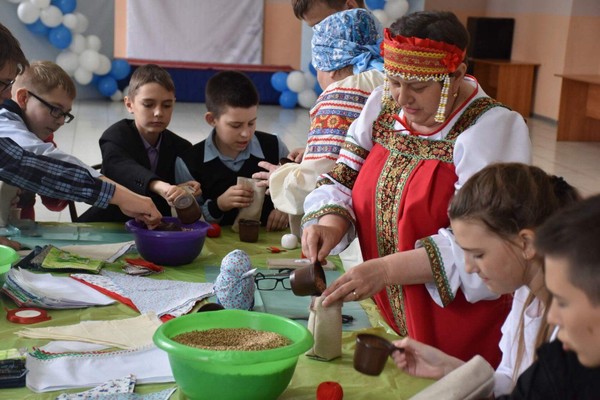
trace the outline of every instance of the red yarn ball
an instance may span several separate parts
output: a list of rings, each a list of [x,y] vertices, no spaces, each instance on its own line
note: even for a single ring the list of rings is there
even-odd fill
[[[221,234],[221,227],[220,225],[216,223],[212,223],[211,226],[207,232],[207,236],[211,238],[219,237]]]
[[[317,389],[316,400],[339,400],[343,399],[343,391],[342,387],[339,383],[331,381],[327,381],[320,383]]]

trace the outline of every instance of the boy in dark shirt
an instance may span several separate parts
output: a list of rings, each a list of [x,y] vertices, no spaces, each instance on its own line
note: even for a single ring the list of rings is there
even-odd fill
[[[203,194],[202,211],[207,222],[215,222],[225,225],[232,225],[240,209],[248,207],[253,203],[253,190],[237,184],[237,177],[251,177],[253,173],[263,170],[257,164],[263,160],[276,164],[289,153],[285,144],[275,135],[256,130],[257,111],[259,102],[257,90],[251,80],[244,73],[233,71],[223,71],[215,75],[208,80],[206,88],[206,122],[214,128],[208,138],[195,145],[178,160],[177,172],[178,180],[195,179],[201,184]],[[288,225],[288,215],[275,209],[269,196],[265,196],[261,216],[262,224],[272,231],[284,230]]]

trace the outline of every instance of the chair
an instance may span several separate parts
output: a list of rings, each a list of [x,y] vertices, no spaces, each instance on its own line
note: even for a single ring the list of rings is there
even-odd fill
[[[71,200],[71,201],[68,202],[68,208],[71,220],[71,222],[76,222],[78,218],[78,215],[75,202]],[[97,170],[101,170],[102,165],[100,162],[99,164],[95,164],[91,166],[92,168]]]

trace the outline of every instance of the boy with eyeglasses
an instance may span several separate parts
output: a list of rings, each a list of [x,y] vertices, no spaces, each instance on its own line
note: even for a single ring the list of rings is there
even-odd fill
[[[117,204],[122,211],[133,218],[143,220],[148,226],[153,227],[159,223],[162,216],[150,198],[135,194],[124,187],[105,178],[93,178],[87,169],[75,164],[36,154],[24,150],[10,138],[0,136],[0,181],[53,197],[83,202],[105,208],[109,204]],[[11,98],[9,89],[16,76],[22,73],[22,69],[29,65],[18,41],[6,27],[0,23],[0,80],[5,83],[0,92],[0,100]],[[18,249],[21,245],[0,236],[0,244],[7,245]]]
[[[74,117],[70,112],[76,93],[76,88],[72,80],[61,67],[51,61],[39,61],[32,63],[19,75],[15,79],[11,89],[12,99],[5,100],[0,109],[0,137],[9,137],[26,150],[34,153],[77,164],[88,169],[91,175],[96,178],[101,176],[99,172],[88,166],[77,158],[58,149],[53,141],[54,133],[65,123],[71,122]],[[22,208],[21,218],[35,219],[34,207],[35,201],[35,193],[26,191],[22,191],[19,195],[19,202],[18,207]],[[42,202],[51,211],[61,211],[68,205],[68,201],[42,196]]]

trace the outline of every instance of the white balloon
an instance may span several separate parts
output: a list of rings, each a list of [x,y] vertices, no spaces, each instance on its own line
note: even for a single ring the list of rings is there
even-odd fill
[[[394,21],[404,15],[405,15],[409,8],[409,3],[405,0],[387,0],[384,9],[384,11],[387,15],[390,21]]]
[[[117,102],[122,100],[123,98],[123,93],[119,90],[118,90],[110,96],[110,99],[113,101]]]
[[[101,41],[99,37],[95,35],[89,35],[86,39],[86,45],[87,49],[96,50],[94,51],[99,51],[101,47]]]
[[[92,72],[96,70],[99,66],[100,60],[99,54],[95,50],[85,49],[79,56],[79,62],[81,67],[86,69]]]
[[[86,51],[86,41],[83,35],[79,34],[76,34],[72,36],[72,41],[70,46],[69,47],[70,50],[78,54],[81,54],[85,49]]]
[[[76,28],[77,24],[77,18],[75,14],[71,13],[63,15],[63,25],[72,31]]]
[[[22,2],[17,9],[17,15],[20,21],[26,24],[30,24],[36,21],[40,16],[40,9],[30,2]]]
[[[306,88],[306,82],[304,77],[304,73],[301,71],[293,71],[288,74],[286,83],[289,89],[293,92],[299,93]]]
[[[390,25],[391,21],[384,10],[379,9],[377,10],[372,10],[373,15],[377,18],[383,27],[387,27]]]
[[[70,75],[72,76],[79,66],[79,56],[78,54],[68,50],[59,53],[56,59],[56,63]]]
[[[123,97],[128,96],[129,89],[129,85],[128,85],[123,89],[122,93],[123,91]]]
[[[307,109],[311,109],[315,104],[317,99],[317,96],[314,90],[311,88],[312,89],[308,89],[304,90],[298,94],[298,104],[302,107]]]
[[[30,0],[30,2],[40,9],[42,10],[49,7],[51,2],[51,0]]]
[[[89,25],[89,22],[87,18],[82,14],[78,12],[77,12],[73,14],[75,14],[77,18],[77,24],[76,28],[73,30],[75,33],[82,33],[86,31]]]
[[[99,60],[98,67],[93,71],[95,74],[100,76],[108,74],[110,71],[112,66],[111,61],[108,57],[102,54],[99,54]]]
[[[62,23],[63,15],[61,11],[58,7],[54,6],[50,6],[41,10],[40,17],[43,24],[50,28],[53,28],[58,26]]]
[[[92,80],[93,76],[92,72],[82,67],[78,67],[74,74],[74,78],[76,82],[82,85],[85,85],[89,84]]]
[[[306,84],[306,88],[313,89],[316,83],[317,83],[317,79],[310,71],[306,71],[305,73],[304,71],[304,76]]]

